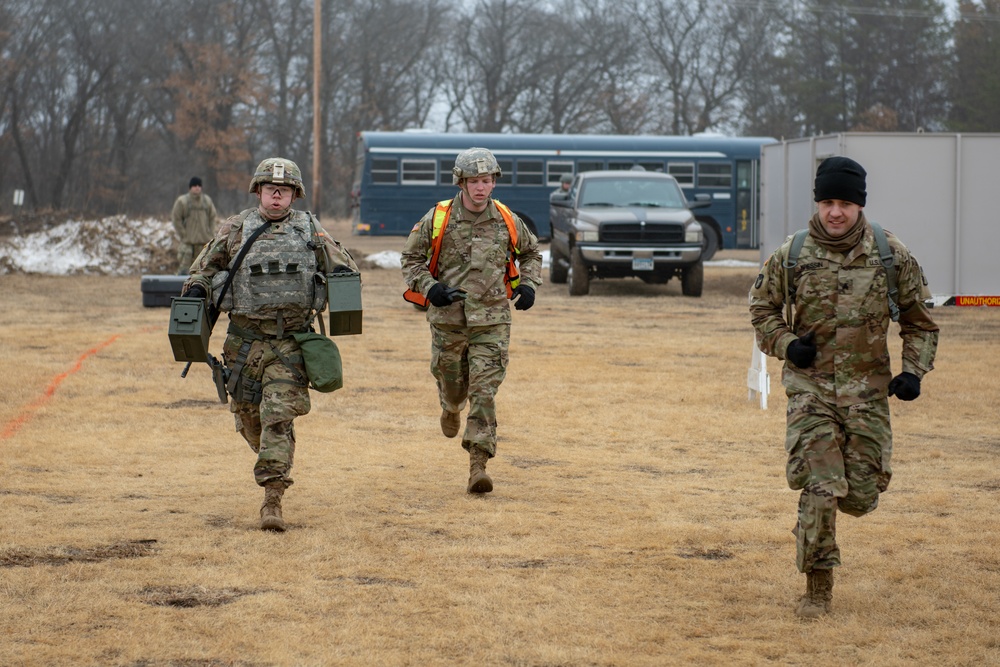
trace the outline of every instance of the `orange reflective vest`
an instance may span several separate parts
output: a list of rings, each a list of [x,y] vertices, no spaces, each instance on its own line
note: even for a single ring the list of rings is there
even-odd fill
[[[508,229],[510,240],[510,246],[507,258],[504,280],[508,299],[513,296],[513,291],[519,284],[519,273],[514,257],[518,254],[517,247],[518,236],[513,213],[508,207],[497,200],[493,201]],[[453,200],[445,200],[437,203],[433,217],[432,240],[431,246],[428,252],[428,269],[432,277],[437,278],[438,274],[438,262],[443,240],[444,232],[449,220]],[[425,308],[429,306],[429,301],[427,297],[412,289],[406,291],[403,296],[405,300]]]

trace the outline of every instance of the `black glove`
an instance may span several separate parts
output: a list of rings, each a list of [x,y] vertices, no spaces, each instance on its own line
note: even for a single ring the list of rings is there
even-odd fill
[[[353,273],[355,271],[349,267],[345,265],[336,265],[331,272],[333,274],[349,273]]]
[[[518,298],[514,306],[516,310],[528,310],[533,306],[535,298],[535,292],[533,288],[527,285],[520,285],[513,290],[512,298]]]
[[[207,297],[207,293],[205,289],[200,285],[194,284],[185,291],[181,296],[191,298],[201,298],[203,299]]]
[[[817,349],[814,340],[815,336],[815,332],[811,331],[791,343],[786,350],[786,358],[799,368],[806,368],[812,365],[817,354]]]
[[[888,395],[891,396],[895,395],[898,399],[905,401],[911,401],[917,398],[920,394],[920,388],[921,380],[914,374],[907,372],[902,372],[891,380],[888,386]]]
[[[466,298],[466,293],[457,288],[449,287],[439,282],[434,284],[427,293],[427,297],[431,304],[437,307],[445,307],[453,303],[454,301]]]

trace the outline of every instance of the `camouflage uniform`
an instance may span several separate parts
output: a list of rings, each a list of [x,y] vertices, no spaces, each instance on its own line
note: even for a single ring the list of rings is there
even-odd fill
[[[206,243],[213,239],[217,222],[217,213],[211,198],[206,194],[197,194],[187,193],[177,198],[172,211],[172,222],[178,237],[179,244],[177,252],[178,274],[183,275],[187,274],[192,262]]]
[[[308,329],[311,320],[309,310],[300,306],[277,309],[269,306],[249,313],[239,305],[240,292],[231,286],[236,312],[230,312],[230,326],[223,350],[225,365],[234,371],[242,362],[241,385],[230,401],[230,410],[235,416],[236,428],[258,456],[254,469],[255,481],[262,486],[271,481],[280,480],[287,486],[293,483],[289,476],[295,449],[294,418],[308,413],[311,406],[305,379],[305,370],[299,346],[288,334]],[[184,289],[196,284],[205,289],[214,304],[213,290],[221,287],[220,272],[225,271],[242,246],[245,229],[256,229],[265,219],[256,208],[227,219],[196,260]],[[292,210],[288,217],[272,223],[271,229],[256,239],[255,244],[286,234],[299,238],[303,249],[311,242],[326,252],[315,252],[317,267],[328,272],[339,265],[359,270],[349,252],[325,233],[317,220],[306,212]],[[260,401],[249,400],[255,389],[260,392]],[[315,236],[310,227],[310,216],[315,230]]]
[[[438,263],[439,273],[437,279],[430,275],[427,263],[432,244],[433,208],[413,227],[402,253],[402,266],[405,282],[410,289],[425,294],[437,282],[464,290],[469,297],[443,308],[431,307],[426,311],[432,334],[431,373],[436,378],[442,410],[461,413],[467,400],[471,403],[461,446],[467,450],[476,447],[494,457],[496,450],[496,417],[495,396],[505,376],[508,359],[511,316],[504,278],[510,240],[508,228],[492,200],[483,212],[476,214],[464,208],[460,194],[453,199],[449,221],[445,229]],[[536,237],[519,218],[515,216],[518,238],[516,253],[522,284],[535,288],[541,284],[541,258]]]
[[[791,246],[791,237],[769,257],[750,292],[750,310],[759,348],[765,353],[785,360],[788,345],[809,331],[814,331],[818,353],[812,367],[800,368],[786,361],[781,377],[788,396],[786,447],[788,457],[786,472],[789,488],[801,490],[797,529],[797,568],[804,573],[840,565],[840,554],[835,537],[836,510],[858,517],[876,509],[880,493],[887,489],[892,473],[890,464],[892,445],[887,389],[891,376],[887,339],[890,317],[887,295],[887,281],[873,233],[862,214],[861,222],[866,227],[861,242],[845,254],[831,251],[807,237],[794,272],[797,289],[794,332],[784,316],[786,270],[782,267]],[[920,378],[932,369],[939,332],[924,302],[931,297],[920,266],[899,239],[887,233],[897,270],[900,336],[903,340],[902,370]]]

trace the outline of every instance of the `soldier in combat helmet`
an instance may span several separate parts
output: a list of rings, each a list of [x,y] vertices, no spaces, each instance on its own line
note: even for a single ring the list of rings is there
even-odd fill
[[[469,493],[489,493],[494,485],[485,470],[488,459],[496,455],[497,427],[495,396],[506,374],[511,323],[510,300],[518,311],[532,308],[536,289],[541,283],[541,258],[536,237],[518,216],[491,196],[501,170],[493,154],[485,148],[470,148],[457,155],[453,169],[453,183],[461,189],[454,199],[437,203],[412,229],[402,253],[402,271],[409,290],[403,298],[426,308],[432,343],[431,373],[436,380],[441,411],[440,426],[445,437],[453,438],[459,434],[462,413],[468,401],[469,412],[461,442],[470,459]]]
[[[806,575],[806,592],[799,601],[795,614],[805,619],[816,619],[831,611],[834,568],[841,564],[835,526],[838,511],[858,518],[875,510],[891,479],[892,436],[888,396],[910,402],[921,394],[921,378],[933,368],[939,333],[924,302],[931,297],[921,267],[900,240],[865,218],[866,172],[856,161],[840,156],[825,159],[817,169],[813,191],[817,211],[808,222],[808,233],[790,237],[769,257],[751,290],[750,314],[761,351],[786,360],[781,378],[787,392],[786,475],[790,489],[801,490],[796,527],[797,569]],[[890,319],[897,319],[902,343],[901,373],[892,376],[887,341]]]
[[[293,481],[290,476],[296,442],[293,420],[310,412],[311,404],[301,350],[291,334],[310,330],[314,319],[326,305],[325,274],[359,270],[349,252],[324,231],[315,215],[290,208],[294,199],[305,197],[301,173],[295,162],[282,158],[267,158],[257,166],[248,190],[257,196],[258,205],[226,220],[196,259],[184,288],[184,296],[206,298],[230,315],[223,359],[231,374],[227,386],[236,427],[258,457],[254,466],[254,480],[266,491],[260,513],[260,529],[285,531],[280,500]],[[233,276],[228,275],[232,261],[246,251]],[[218,293],[226,291],[219,304]],[[222,289],[231,277],[228,290]]]
[[[178,263],[178,275],[187,275],[193,260],[208,241],[212,239],[217,225],[217,213],[212,199],[202,191],[203,185],[200,177],[194,176],[189,180],[189,192],[176,198],[172,211],[172,222],[178,237],[177,259]]]

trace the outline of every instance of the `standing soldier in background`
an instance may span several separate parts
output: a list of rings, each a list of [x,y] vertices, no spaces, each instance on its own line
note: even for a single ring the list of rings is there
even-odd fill
[[[440,202],[413,227],[402,253],[402,271],[409,290],[404,298],[427,308],[427,319],[430,324],[432,348],[431,371],[436,380],[442,412],[440,422],[443,434],[451,439],[459,433],[462,413],[468,399],[470,407],[461,445],[470,455],[469,493],[486,493],[493,490],[492,480],[485,472],[486,462],[496,454],[496,394],[506,374],[511,324],[510,299],[516,299],[514,308],[527,311],[534,303],[535,290],[541,283],[541,260],[536,238],[519,217],[490,196],[501,171],[493,153],[483,148],[472,148],[458,154],[453,170],[453,183],[461,189],[454,199]]]
[[[195,261],[184,287],[184,296],[206,298],[214,304],[228,279],[231,283],[218,307],[229,314],[230,322],[223,350],[224,364],[231,370],[227,390],[231,395],[230,410],[235,416],[236,428],[257,455],[254,471],[255,482],[265,490],[260,529],[284,531],[286,527],[280,506],[284,490],[294,482],[289,476],[296,444],[293,419],[309,412],[311,407],[302,352],[292,334],[311,330],[312,321],[327,304],[325,274],[359,270],[349,252],[327,235],[313,214],[291,209],[292,199],[305,197],[300,169],[293,161],[272,157],[259,163],[248,188],[257,197],[258,205],[226,220]],[[239,253],[244,253],[234,275],[230,276],[230,265]]]
[[[859,517],[875,510],[891,479],[892,437],[888,396],[911,402],[920,395],[921,378],[933,368],[939,333],[924,301],[931,297],[920,266],[901,241],[865,218],[866,172],[857,162],[841,156],[825,159],[817,169],[813,192],[818,212],[809,220],[807,236],[789,238],[767,261],[750,292],[752,321],[761,351],[786,360],[781,378],[787,392],[786,475],[790,488],[801,491],[796,528],[797,568],[808,576],[806,590],[795,612],[802,618],[817,618],[831,610],[833,581],[832,569],[842,564],[835,529],[837,511]],[[892,377],[887,342],[890,320],[898,320],[902,345],[902,372]]]
[[[205,244],[213,238],[217,222],[217,213],[211,198],[202,192],[202,180],[195,176],[190,179],[188,193],[177,197],[172,210],[172,220],[179,242],[177,253],[178,267],[177,275],[187,275],[193,261]]]
[[[560,182],[560,187],[554,190],[550,194],[550,201],[554,198],[558,196],[565,198],[569,191],[573,180],[573,175],[568,173],[561,175]]]

